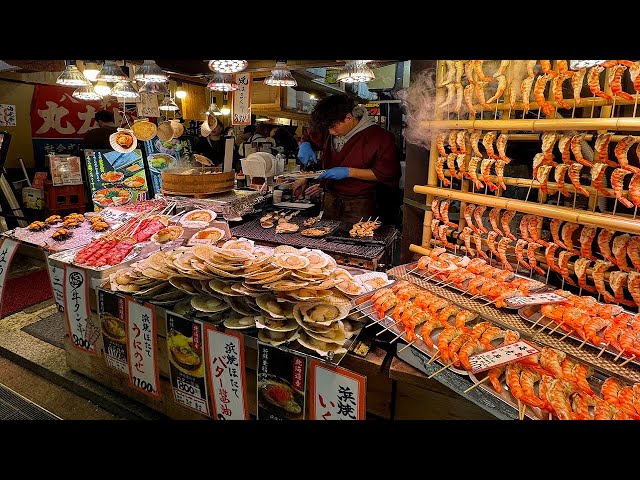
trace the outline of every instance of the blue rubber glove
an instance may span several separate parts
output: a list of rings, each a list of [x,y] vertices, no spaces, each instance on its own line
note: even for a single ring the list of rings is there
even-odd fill
[[[320,180],[324,179],[331,180],[341,180],[349,177],[349,167],[334,167],[320,174],[317,178]]]
[[[309,142],[302,142],[299,146],[297,157],[304,166],[306,166],[311,162],[317,162],[317,158],[315,153]]]

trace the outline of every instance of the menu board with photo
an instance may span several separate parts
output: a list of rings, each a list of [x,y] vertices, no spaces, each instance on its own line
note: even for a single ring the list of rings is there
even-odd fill
[[[154,192],[161,192],[162,188],[162,180],[161,175],[162,171],[168,168],[177,166],[180,158],[190,155],[192,151],[192,146],[190,140],[185,137],[176,138],[166,141],[161,141],[156,135],[153,139],[143,142],[146,153],[149,166],[151,180]]]
[[[122,153],[107,149],[84,149],[89,186],[95,211],[99,211],[104,208],[147,200],[150,196],[144,160],[141,149],[137,149],[127,153]]]
[[[78,185],[83,183],[81,168],[80,157],[67,155],[50,155],[49,158],[52,181],[53,186],[66,185]]]

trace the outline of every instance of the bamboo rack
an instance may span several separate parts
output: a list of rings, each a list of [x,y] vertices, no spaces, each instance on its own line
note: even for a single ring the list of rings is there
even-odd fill
[[[581,98],[581,103],[578,105],[575,104],[575,100],[566,98],[564,101],[573,108],[575,106],[578,108],[588,108],[602,106],[613,106],[613,100],[609,100],[599,97],[587,97],[585,98]],[[485,108],[480,104],[474,104],[474,108],[479,112],[483,111],[487,112],[492,111],[506,111],[510,110],[515,111],[523,111],[523,103],[519,101],[515,103],[515,108],[511,108],[509,102],[497,103],[491,103],[491,108]],[[617,97],[615,103],[616,106],[630,105],[634,105],[635,100],[627,100]],[[533,101],[529,103],[529,110],[536,110],[540,108],[537,102]],[[552,99],[547,101],[557,109],[558,109],[557,102]],[[640,99],[640,94],[630,94],[635,98]],[[570,109],[561,108],[560,110],[570,113]]]
[[[598,213],[593,213],[566,207],[535,203],[513,199],[468,193],[455,190],[430,186],[415,185],[414,192],[434,196],[445,197],[454,200],[510,210],[551,218],[555,218],[565,221],[602,228],[626,232],[632,234],[640,234],[640,222],[611,215]]]
[[[545,131],[576,130],[580,131],[587,130],[607,130],[640,131],[640,117],[633,118],[627,117],[619,117],[615,118],[569,118],[547,119],[525,119],[491,120],[476,119],[472,120],[444,120],[422,121],[421,126],[426,129],[433,130],[467,129],[508,131],[512,130]]]

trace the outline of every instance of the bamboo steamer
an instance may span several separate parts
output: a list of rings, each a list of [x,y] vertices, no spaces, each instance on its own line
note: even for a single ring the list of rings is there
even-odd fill
[[[179,167],[166,169],[162,171],[162,179],[163,193],[178,195],[204,195],[223,192],[233,190],[234,186],[235,172],[220,172],[220,168],[214,167]]]

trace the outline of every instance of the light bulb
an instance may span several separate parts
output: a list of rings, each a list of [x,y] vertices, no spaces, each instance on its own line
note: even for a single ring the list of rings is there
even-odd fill
[[[181,89],[177,89],[175,93],[175,96],[180,99],[183,99],[187,97],[187,92]]]
[[[100,70],[98,67],[96,62],[90,61],[85,63],[85,67],[83,71],[83,74],[89,81],[94,82],[96,81],[96,78]]]
[[[229,115],[231,111],[231,109],[225,104],[220,110],[221,114],[225,116]]]
[[[111,87],[104,81],[103,80],[99,80],[94,87],[94,91],[99,95],[104,97],[110,95],[111,91]]]

